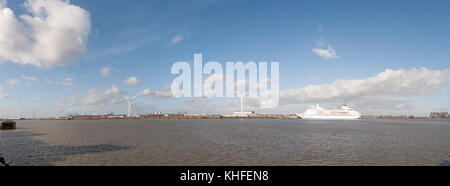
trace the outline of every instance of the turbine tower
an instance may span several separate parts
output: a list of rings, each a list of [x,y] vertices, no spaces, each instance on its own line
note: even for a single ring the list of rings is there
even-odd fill
[[[128,102],[128,112],[127,116],[128,118],[131,117],[131,106],[132,102],[136,97],[137,96],[132,97],[128,97],[124,95],[123,96]]]
[[[241,98],[241,112],[244,112],[244,100],[242,99],[244,99],[242,95]]]

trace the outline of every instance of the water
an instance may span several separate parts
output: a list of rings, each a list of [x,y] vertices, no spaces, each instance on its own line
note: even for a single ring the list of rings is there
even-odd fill
[[[439,165],[450,159],[450,120],[380,120],[334,121],[278,120],[127,120],[73,121],[19,121],[17,131],[0,131],[0,151],[10,165]]]

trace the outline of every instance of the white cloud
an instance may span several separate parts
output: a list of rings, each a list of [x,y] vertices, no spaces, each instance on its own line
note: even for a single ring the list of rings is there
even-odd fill
[[[72,96],[70,100],[70,105],[77,105],[81,104],[86,105],[98,105],[113,104],[121,102],[123,102],[123,98],[120,96],[124,94],[117,86],[113,86],[109,89],[104,90],[96,88],[90,89],[89,89],[84,97],[80,97]]]
[[[77,6],[70,4],[69,1],[57,0],[26,0],[24,6],[29,15],[22,15],[17,18],[13,11],[6,7],[6,0],[1,0],[0,11],[0,57],[12,62],[24,65],[33,65],[42,68],[49,68],[56,65],[62,65],[85,53],[87,43],[91,25],[90,14],[85,10]]]
[[[400,69],[402,70],[392,70],[388,69],[378,75],[366,79],[346,80],[341,79],[336,81],[332,84],[316,85],[305,86],[304,88],[280,91],[280,104],[305,103],[338,102],[364,100],[379,98],[385,96],[415,96],[426,95],[433,92],[441,90],[440,86],[441,84],[450,82],[450,72],[448,69],[442,70],[430,70],[426,68],[422,68],[419,70],[414,68],[410,70]]]
[[[123,82],[125,85],[130,85],[128,86],[136,85],[140,83],[140,81],[137,77],[131,76],[133,77],[130,77]]]
[[[15,85],[19,83],[21,81],[18,79],[9,79],[11,80],[7,80],[6,82],[11,85]]]
[[[30,82],[38,81],[38,78],[34,76],[28,76],[22,75],[19,80],[19,78],[10,79],[5,82],[11,85],[15,85],[19,84],[21,80],[20,79],[24,80],[26,85],[30,85],[32,83]]]
[[[31,99],[34,101],[40,100],[40,97],[38,96],[36,96]]]
[[[332,45],[328,45],[328,49],[321,49],[313,48],[312,51],[325,60],[327,60],[336,58],[340,57],[336,54],[336,51],[330,46]]]
[[[10,95],[6,93],[3,92],[3,87],[0,86],[0,99],[7,97],[10,97]]]
[[[369,97],[364,99],[360,99],[352,101],[352,106],[357,109],[365,115],[387,115],[385,114],[394,115],[409,115],[407,114],[415,115],[419,115],[427,112],[424,108],[414,104],[413,100],[409,99],[399,98],[389,98],[377,96]]]
[[[101,74],[101,76],[105,78],[106,77],[108,77],[111,73],[112,68],[110,67],[105,67],[100,70]]]
[[[73,85],[73,79],[71,78],[65,78],[64,80],[60,81],[55,81],[49,80],[46,78],[44,79],[48,84],[61,86],[68,87],[72,87]]]
[[[180,42],[184,40],[184,37],[182,36],[176,36],[172,38],[172,39],[168,44],[168,46],[170,46]]]
[[[141,96],[151,98],[168,98],[172,97],[172,92],[171,94],[170,86],[167,86],[164,90],[160,91],[152,91],[149,89],[145,89],[141,92],[136,95],[137,96]]]
[[[24,80],[29,81],[35,82],[33,81],[38,81],[38,78],[34,76],[27,76],[23,75],[20,77]]]

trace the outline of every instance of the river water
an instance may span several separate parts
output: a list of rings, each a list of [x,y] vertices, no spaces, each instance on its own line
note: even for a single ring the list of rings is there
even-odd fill
[[[240,120],[225,119],[221,120],[97,120],[75,121],[18,121],[16,131],[0,131],[0,152],[10,165],[220,165],[248,165],[252,166],[263,165],[438,165],[450,158],[450,120],[366,120],[344,121],[275,120],[270,119],[252,120]]]

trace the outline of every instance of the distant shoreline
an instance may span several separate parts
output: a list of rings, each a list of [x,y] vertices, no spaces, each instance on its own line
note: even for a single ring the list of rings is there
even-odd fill
[[[36,120],[150,120],[154,119],[154,120],[158,119],[167,120],[196,120],[194,119],[203,120],[208,120],[237,119],[269,119],[274,120],[272,119],[294,120],[303,120],[302,118],[282,117],[157,117],[153,118],[79,118],[81,119],[73,118],[49,118],[33,119]],[[362,120],[381,119],[402,120],[431,120],[450,119],[450,118],[436,118],[422,117],[400,116],[363,116],[359,119]]]
[[[124,115],[103,115],[99,116],[95,115],[89,116],[78,116],[60,117],[38,118],[34,118],[26,119],[25,118],[13,120],[132,120],[155,119],[201,119],[209,119],[213,120],[226,119],[276,119],[299,120],[303,120],[299,116],[292,114],[288,115],[276,114],[270,114],[266,115],[253,115],[245,117],[246,116],[210,115],[146,115],[127,117]],[[441,117],[405,116],[361,116],[360,120],[377,119],[383,119],[406,120],[414,120],[416,119],[425,120],[450,119],[449,117]],[[0,121],[7,121],[4,119],[0,119]]]

